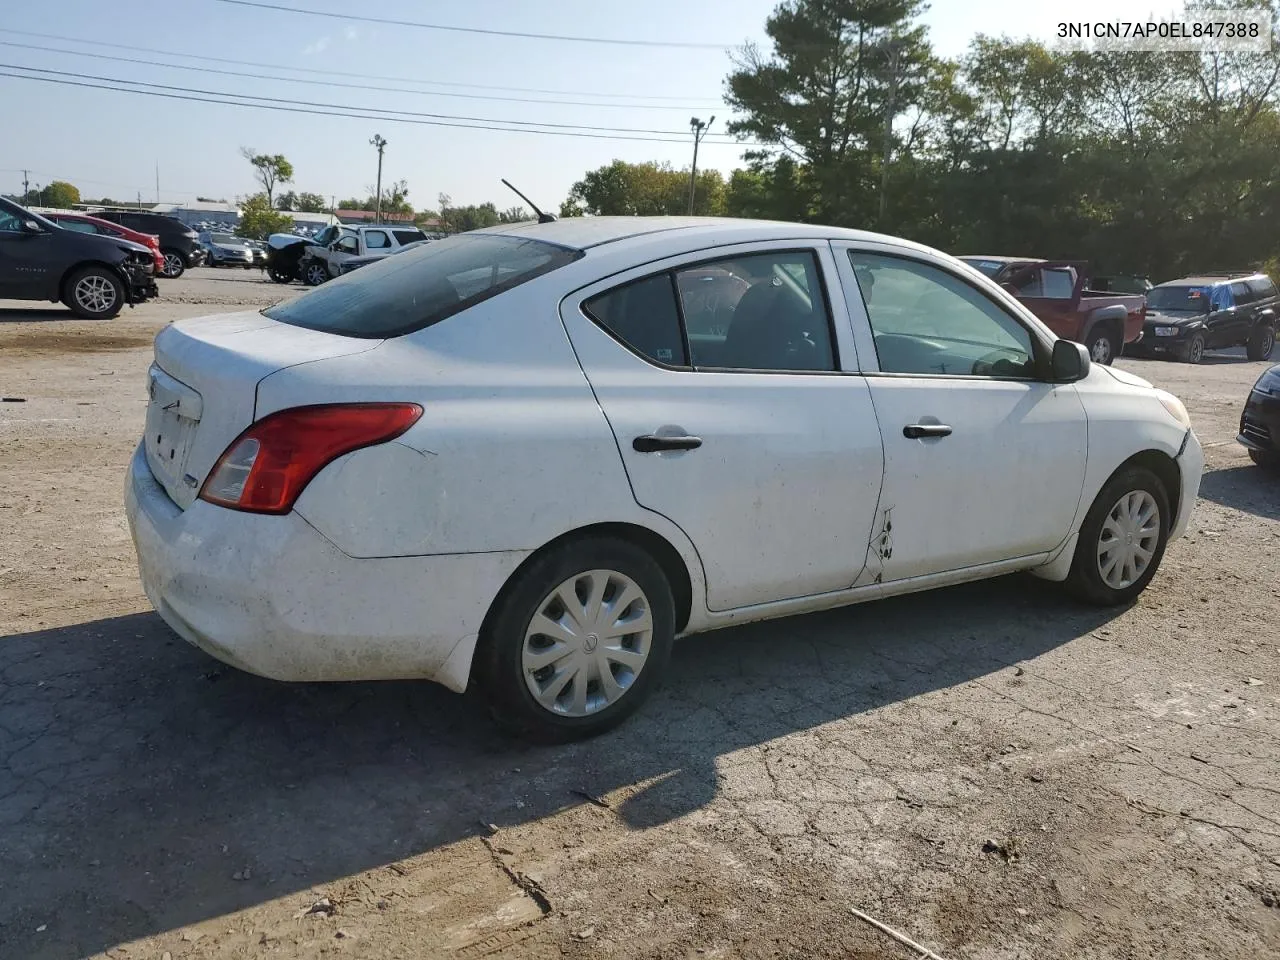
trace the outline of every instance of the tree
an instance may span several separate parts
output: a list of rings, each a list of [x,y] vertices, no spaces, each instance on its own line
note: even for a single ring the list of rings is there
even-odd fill
[[[365,205],[365,201],[355,198],[350,198],[338,202],[338,209],[343,210],[359,210],[366,209]]]
[[[284,211],[295,211],[298,207],[298,195],[293,191],[288,191],[280,196],[275,203],[275,208]]]
[[[525,211],[524,206],[515,206],[499,212],[499,223],[513,223],[524,222],[532,220],[533,216]]]
[[[326,212],[329,207],[323,195],[307,192],[298,193],[295,209],[300,212],[317,213]]]
[[[212,203],[225,203],[227,202],[225,198],[217,199],[209,197],[197,196],[197,202]]]
[[[81,202],[81,196],[79,190],[73,185],[64,181],[54,181],[39,191],[39,204],[48,207],[68,209]]]
[[[562,215],[621,215],[634,216],[676,215],[688,213],[689,171],[675,171],[669,164],[650,162],[634,164],[616,159],[610,164],[589,172],[571,188],[568,198],[562,208]],[[716,170],[703,170],[697,177],[695,213],[706,215],[723,214],[725,186],[722,175]]]
[[[440,218],[449,232],[465,232],[495,225],[502,221],[494,203],[488,202],[483,204],[454,207],[450,197],[444,193],[438,197],[440,205]]]
[[[282,155],[256,154],[253,148],[245,147],[241,149],[242,156],[249,161],[255,172],[255,176],[262,185],[269,206],[275,206],[273,201],[275,187],[279,184],[292,182],[294,171],[291,163]]]
[[[264,192],[255,194],[245,200],[241,206],[240,224],[237,232],[242,236],[253,239],[264,239],[272,233],[286,232],[293,227],[293,218],[286,213],[280,212],[273,208],[267,194]]]

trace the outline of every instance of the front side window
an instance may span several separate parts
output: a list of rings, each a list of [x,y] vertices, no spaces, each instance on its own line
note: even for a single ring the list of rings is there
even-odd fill
[[[262,314],[284,323],[354,337],[383,338],[403,335],[430,325],[578,259],[582,252],[541,241],[509,236],[464,234],[428,244],[378,261],[314,289],[301,296],[265,309]]]
[[[0,207],[0,233],[21,233],[21,218],[4,207]]]
[[[849,255],[870,323],[882,373],[926,375],[979,376],[1026,379],[1035,377],[1034,351],[1030,332],[1013,317],[962,280],[938,268],[917,261],[850,250]]]
[[[390,241],[387,235],[384,231],[368,231],[365,235],[366,245],[367,249],[382,249],[390,246]]]
[[[771,371],[835,371],[836,360],[822,280],[814,254],[809,251],[783,251],[740,256],[675,271],[686,326],[693,367]]]
[[[358,253],[358,242],[356,238],[352,236],[345,236],[337,243],[337,249],[342,252],[355,254]]]

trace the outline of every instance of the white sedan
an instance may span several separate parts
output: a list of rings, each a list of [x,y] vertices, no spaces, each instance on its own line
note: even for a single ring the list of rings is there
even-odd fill
[[[147,596],[174,631],[224,662],[280,681],[429,678],[459,692],[476,683],[503,723],[538,739],[569,739],[601,732],[634,711],[664,678],[674,636],[1026,570],[1065,583],[1089,603],[1126,604],[1150,583],[1168,542],[1186,531],[1204,463],[1185,408],[1176,398],[1121,370],[1092,364],[1081,346],[1058,339],[1013,297],[957,259],[893,237],[814,226],[710,219],[590,218],[497,227],[426,244],[266,310],[176,322],[157,336],[145,436],[130,465],[125,498]]]

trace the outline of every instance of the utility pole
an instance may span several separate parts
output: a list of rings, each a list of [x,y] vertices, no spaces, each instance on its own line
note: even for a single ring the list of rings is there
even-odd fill
[[[895,116],[896,100],[899,78],[899,42],[897,38],[889,40],[889,61],[890,79],[886,110],[879,202],[878,227],[884,230],[887,211],[887,187],[889,166],[892,146],[893,123]]]
[[[383,153],[388,141],[380,135],[375,135],[369,142],[377,149],[378,155],[378,165],[376,187],[375,212],[375,222],[381,223],[381,205],[382,201],[381,190],[381,184]]]
[[[26,206],[29,202],[29,170],[23,168],[23,183],[24,187],[22,203]]]
[[[698,147],[701,140],[714,122],[716,116],[712,115],[710,119],[704,124],[698,117],[691,118],[690,125],[694,135],[694,148],[689,187],[689,207],[688,212],[691,217],[694,213],[695,208],[697,161]]]
[[[158,162],[157,160],[155,170],[156,194],[156,204],[160,205],[160,180]]]

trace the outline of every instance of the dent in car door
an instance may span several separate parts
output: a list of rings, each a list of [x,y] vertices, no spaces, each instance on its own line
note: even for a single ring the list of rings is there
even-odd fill
[[[679,524],[696,548],[704,567],[709,608],[717,611],[841,590],[853,586],[864,568],[875,518],[883,465],[881,440],[866,380],[857,375],[808,369],[768,372],[747,368],[734,324],[768,325],[770,307],[747,309],[789,283],[782,274],[770,279],[732,259],[798,249],[796,244],[775,243],[723,248],[633,270],[582,290],[562,303],[561,315],[580,362],[613,431],[637,503]],[[695,369],[684,354],[687,337],[675,305],[676,270],[709,263],[749,278],[746,292],[734,290],[733,304],[716,297],[717,323],[688,320],[688,331],[699,331],[693,355],[722,346],[738,369]],[[836,353],[851,364],[854,351],[842,303],[835,302],[822,321],[834,334]],[[821,278],[834,276],[829,248],[803,250],[811,266],[819,266],[819,292],[830,301]]]
[[[1068,534],[1082,495],[1087,449],[1087,422],[1075,386],[1039,382],[1026,376],[1026,352],[1034,353],[1033,336],[1022,322],[942,261],[928,261],[927,255],[885,245],[836,243],[837,258],[859,347],[875,407],[884,438],[885,474],[880,513],[892,515],[892,548],[881,556],[883,580],[891,581],[1042,554],[1060,545]]]

